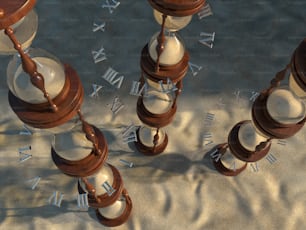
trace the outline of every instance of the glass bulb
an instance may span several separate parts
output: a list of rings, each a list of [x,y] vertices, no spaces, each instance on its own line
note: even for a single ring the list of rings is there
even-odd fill
[[[65,75],[64,68],[60,61],[52,55],[43,50],[39,49],[30,49],[27,53],[32,59],[36,63],[37,71],[43,75],[45,84],[45,88],[48,93],[52,99],[58,95],[64,87],[65,81]],[[13,58],[9,63],[7,71],[7,80],[8,86],[11,92],[17,97],[29,103],[33,104],[47,102],[47,100],[39,89],[32,85],[29,75],[23,71],[21,60],[19,55],[15,54]]]
[[[180,17],[171,16],[167,15],[165,23],[165,28],[170,31],[177,31],[187,26],[190,22],[192,18],[192,15],[188,16]],[[155,19],[161,26],[162,24],[162,19],[163,21],[162,15],[164,15],[160,12],[154,9],[153,12]]]
[[[173,32],[165,31],[165,36],[164,49],[160,56],[160,65],[166,65],[164,66],[170,65],[174,65],[181,61],[185,53],[185,50],[184,45],[181,38],[174,33]],[[154,34],[149,43],[149,53],[151,58],[155,61],[157,61],[157,57],[158,57],[156,48],[158,44],[158,40],[159,32],[155,33],[157,34]]]
[[[220,159],[222,163],[226,168],[234,170],[234,166],[237,169],[243,167],[245,163],[245,162],[240,160],[237,158],[231,153],[229,148],[227,148],[225,153],[224,154]]]
[[[269,96],[269,97],[267,101],[267,109],[271,117],[276,121],[282,124],[295,124],[301,121],[305,116],[305,112],[306,110],[305,105],[302,100],[295,95],[288,87],[279,87],[274,90]]]
[[[150,147],[154,147],[153,141],[156,134],[156,128],[152,128],[147,126],[142,126],[139,130],[139,137],[141,141],[141,143],[145,145],[146,146]],[[159,129],[159,134],[158,132],[159,137],[157,145],[158,145],[161,143],[163,143],[165,136],[165,132],[161,129]]]
[[[68,132],[61,133],[54,135],[52,146],[58,155],[67,160],[76,161],[83,159],[88,156],[91,152],[93,148],[93,144],[86,138],[85,134],[82,130],[82,126],[80,125],[75,127],[75,128]]]
[[[105,193],[106,193],[106,191],[103,187],[102,184],[107,181],[110,185],[112,185],[114,181],[113,173],[111,168],[106,164],[104,165],[103,165],[101,169],[96,173],[87,177],[88,182],[94,186],[96,190],[96,195],[101,195]],[[79,180],[80,184],[84,191],[87,191],[86,187],[83,181],[81,180]]]
[[[172,99],[171,95],[159,91],[153,90],[148,90],[143,98],[143,102],[146,109],[152,113],[157,114],[161,114],[166,112],[169,111],[173,103],[173,99]]]
[[[38,26],[38,17],[35,11],[33,10],[32,10],[24,17],[16,23],[10,27],[14,29],[14,34],[21,45],[23,50],[29,48],[36,34]],[[0,30],[0,54],[5,55],[9,55],[13,54],[17,52],[14,48],[13,44],[9,38],[4,32],[4,30]]]
[[[103,215],[103,216],[111,219],[114,218],[118,217],[122,214],[125,209],[126,205],[125,199],[122,197],[123,198],[116,201],[116,202],[109,206],[102,208],[100,208],[98,209],[101,215]]]
[[[266,141],[266,138],[258,133],[250,120],[247,122],[243,123],[240,127],[238,135],[238,138],[241,145],[246,149],[250,151],[255,151],[256,146],[262,142]]]

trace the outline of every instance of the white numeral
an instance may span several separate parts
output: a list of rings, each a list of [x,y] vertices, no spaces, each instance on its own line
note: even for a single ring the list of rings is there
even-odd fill
[[[198,13],[198,17],[201,21],[201,19],[207,17],[211,15],[213,15],[213,13],[209,4],[208,3],[206,4],[202,7]]]
[[[274,164],[277,160],[277,159],[274,155],[270,153],[270,155],[269,153],[266,157],[266,159],[270,164]]]
[[[41,177],[39,176],[37,176],[27,181],[29,183],[31,183],[31,189],[34,190],[37,186],[39,183],[41,179]]]
[[[19,135],[32,135],[31,129],[30,131],[25,125],[23,126],[24,130],[19,132]]]
[[[119,89],[121,86],[124,79],[124,76],[117,77],[118,73],[119,72],[117,72],[113,69],[110,67],[109,67],[102,77],[104,79],[112,85],[115,86],[117,84],[116,88]]]
[[[250,165],[253,171],[254,172],[258,172],[259,170],[258,164],[256,161],[255,163],[251,163]]]
[[[159,82],[162,92],[165,93],[175,92],[177,89],[178,91],[178,89],[172,81],[168,78],[167,77],[167,82],[165,87],[162,80],[159,81]]]
[[[93,91],[89,96],[93,98],[96,98],[100,95],[98,93],[103,87],[104,86],[93,84],[92,83]]]
[[[120,101],[119,97],[115,97],[112,103],[111,110],[114,115],[118,113],[123,107],[124,109],[124,104]]]
[[[206,115],[205,119],[204,120],[204,125],[207,126],[212,126],[213,123],[215,118],[215,114],[211,113],[208,112]]]
[[[146,82],[140,89],[140,85],[141,83],[137,81],[133,81],[132,84],[132,86],[129,94],[132,95],[137,96],[141,96],[142,94],[146,94],[147,90],[147,86]]]
[[[199,66],[190,62],[188,64],[193,76],[196,76],[198,73],[202,68],[202,66]],[[198,70],[193,69],[195,68]]]
[[[220,151],[217,149],[213,151],[210,155],[212,159],[216,162],[220,160],[222,156],[222,154],[218,152]]]
[[[215,37],[215,32],[211,33],[201,32],[200,35],[202,37],[206,37],[204,38],[199,40],[200,43],[210,48],[213,48],[213,44]]]
[[[97,51],[92,51],[92,55],[94,60],[95,65],[96,64],[107,59],[106,56],[105,51],[103,47],[101,47],[101,49]]]
[[[63,193],[56,191],[55,190],[51,196],[50,196],[48,201],[49,203],[49,204],[59,207],[61,207],[61,205],[64,195]]]
[[[106,180],[102,185],[102,186],[105,190],[107,192],[108,196],[110,196],[116,191]]]
[[[77,205],[79,209],[87,209],[89,206],[88,200],[88,196],[87,193],[83,193],[85,194],[78,194],[77,197]]]
[[[287,144],[286,140],[279,140],[278,139],[277,144],[284,146]]]
[[[93,25],[93,29],[92,30],[93,32],[97,32],[99,30],[103,31],[104,33],[105,29],[105,22],[101,23],[103,24],[98,24],[94,22]]]
[[[22,163],[30,159],[31,157],[32,159],[32,155],[24,152],[23,151],[31,150],[31,146],[30,145],[28,146],[17,149],[19,150],[19,163]]]
[[[253,102],[254,102],[259,95],[259,93],[254,91],[252,91],[251,94],[252,94],[250,98],[248,99]]]
[[[126,128],[125,129],[122,133],[123,141],[124,143],[135,142],[137,141],[137,137],[136,130],[137,127],[132,124],[130,125]]]
[[[133,162],[129,162],[125,160],[121,159],[119,161],[125,165],[131,168],[134,166]]]
[[[118,2],[115,0],[111,0],[111,4],[109,1],[110,0],[105,0],[105,4],[102,5],[102,8],[108,8],[110,13],[112,14],[114,9],[116,9],[120,4],[120,2]]]

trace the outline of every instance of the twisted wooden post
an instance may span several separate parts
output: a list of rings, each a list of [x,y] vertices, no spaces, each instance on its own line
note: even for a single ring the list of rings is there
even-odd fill
[[[23,70],[30,76],[31,83],[37,88],[41,91],[43,92],[44,96],[47,100],[50,105],[53,112],[57,112],[58,111],[58,107],[53,102],[45,88],[44,78],[42,74],[37,71],[37,66],[35,62],[23,51],[21,45],[18,41],[14,33],[13,29],[9,27],[5,29],[5,33],[10,39],[14,45],[14,47],[18,52],[21,58]]]

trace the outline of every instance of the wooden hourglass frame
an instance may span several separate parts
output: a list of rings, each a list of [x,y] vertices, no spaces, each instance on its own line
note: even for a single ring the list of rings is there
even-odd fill
[[[255,151],[250,151],[242,146],[238,137],[239,129],[246,121],[242,121],[235,125],[230,132],[228,138],[228,142],[217,146],[216,150],[220,155],[218,160],[213,162],[215,167],[221,174],[229,176],[235,176],[242,172],[246,167],[248,162],[255,162],[261,159],[267,155],[271,147],[271,139],[286,139],[296,134],[304,125],[306,121],[306,116],[297,123],[289,124],[284,124],[279,122],[272,118],[267,109],[267,101],[272,92],[276,89],[285,78],[287,72],[291,67],[291,72],[300,88],[306,91],[305,82],[305,64],[300,65],[305,61],[306,40],[304,40],[296,50],[293,55],[290,64],[286,66],[286,68],[277,73],[270,83],[270,87],[262,91],[258,97],[257,97],[252,106],[252,120],[257,130],[265,136],[268,137],[266,141],[260,143],[256,146]],[[240,160],[246,162],[243,166],[235,170],[229,168],[224,165],[220,159],[226,151],[228,147],[233,155]],[[295,68],[298,64],[299,68]]]
[[[45,87],[45,80],[43,75],[37,71],[37,64],[30,58],[28,54],[24,52],[14,33],[14,31],[10,26],[22,19],[31,10],[32,10],[36,2],[35,0],[19,0],[17,1],[3,1],[0,10],[0,29],[4,31],[13,44],[20,57],[22,63],[22,67],[25,73],[29,75],[32,84],[42,92],[47,101],[46,103],[33,104],[26,102],[20,98],[17,97],[9,90],[9,102],[11,107],[16,114],[24,123],[36,128],[51,128],[62,124],[66,122],[76,115],[79,107],[82,104],[84,92],[79,78],[75,70],[69,65],[64,65],[65,73],[65,84],[61,91],[56,97],[51,99]]]
[[[98,171],[104,164],[107,158],[108,152],[107,142],[103,134],[99,129],[85,121],[80,109],[83,101],[84,91],[80,80],[75,70],[70,65],[64,64],[65,76],[65,82],[63,88],[55,98],[51,98],[45,87],[45,77],[39,72],[36,64],[27,53],[23,51],[22,46],[18,41],[11,26],[16,23],[28,14],[35,6],[36,0],[15,0],[13,1],[2,1],[0,7],[0,30],[3,30],[13,44],[20,57],[23,71],[27,73],[33,86],[39,89],[43,94],[47,102],[36,104],[31,104],[19,98],[9,91],[9,102],[12,109],[20,119],[26,124],[32,127],[44,129],[55,127],[65,123],[77,115],[82,124],[82,131],[86,137],[92,144],[92,149],[89,155],[83,159],[76,161],[67,160],[60,156],[52,146],[51,151],[51,156],[56,166],[64,173],[73,177],[79,177],[86,182],[86,177],[91,175]],[[91,185],[87,183],[89,194],[88,193],[90,207],[96,208],[110,205],[116,201],[122,195],[125,199],[126,203],[126,207],[124,211],[120,216],[113,219],[105,217],[98,211],[96,211],[97,217],[100,223],[107,226],[115,226],[123,224],[128,218],[131,212],[132,206],[132,202],[127,192],[123,187],[123,182],[119,171],[113,166],[109,165],[112,169],[114,180],[114,186],[117,192],[112,196],[103,195],[97,197],[96,202],[93,202],[94,196],[94,190]]]
[[[145,77],[156,83],[166,84],[170,80],[175,85],[176,89],[172,105],[170,109],[164,113],[158,114],[149,111],[145,106],[143,102],[145,92],[138,98],[137,105],[137,115],[142,122],[150,127],[156,128],[156,133],[152,141],[154,147],[150,147],[143,144],[139,135],[139,128],[137,131],[137,141],[135,145],[140,152],[146,155],[153,156],[162,153],[166,148],[168,141],[168,137],[166,133],[163,142],[158,144],[160,128],[161,128],[171,123],[174,118],[177,108],[177,98],[182,89],[182,80],[185,76],[188,70],[189,53],[185,50],[182,58],[178,63],[171,65],[164,65],[160,63],[160,58],[165,48],[165,43],[166,39],[165,34],[165,23],[169,15],[171,16],[180,17],[189,16],[198,12],[205,3],[205,1],[179,1],[181,2],[162,0],[155,1],[149,0],[150,5],[156,10],[162,13],[162,20],[160,33],[158,35],[156,49],[157,57],[154,61],[150,55],[148,44],[143,47],[141,54],[140,66],[142,72],[140,80],[142,87],[145,83]]]

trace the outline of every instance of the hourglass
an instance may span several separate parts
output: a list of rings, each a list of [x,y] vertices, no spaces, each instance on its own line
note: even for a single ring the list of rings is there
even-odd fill
[[[15,1],[0,1],[0,28],[4,32],[0,37],[0,50],[2,54],[13,54],[17,52],[9,63],[7,71],[7,81],[9,89],[9,102],[12,109],[23,122],[31,127],[50,130],[54,135],[51,150],[51,156],[56,166],[64,173],[70,176],[81,178],[84,183],[79,184],[79,189],[85,184],[84,190],[95,197],[92,189],[86,190],[90,185],[86,177],[95,177],[93,175],[108,174],[111,182],[110,188],[114,188],[116,192],[110,196],[98,195],[97,201],[98,205],[92,202],[88,203],[93,207],[97,208],[97,217],[102,224],[109,226],[119,225],[126,221],[131,211],[132,205],[131,200],[123,186],[120,174],[114,166],[105,164],[108,153],[106,140],[102,132],[96,127],[86,122],[81,112],[81,107],[84,95],[84,91],[80,80],[75,70],[70,66],[62,63],[55,57],[44,50],[29,48],[36,33],[37,25],[37,16],[33,10],[36,0],[17,0]],[[122,200],[123,211],[120,215],[110,219],[107,210],[116,209]],[[77,117],[81,124],[70,130],[72,126],[67,124]],[[101,213],[107,212],[106,216]]]
[[[149,1],[153,9],[153,13],[156,20],[161,26],[161,30],[152,36],[149,42],[142,50],[140,63],[142,72],[140,81],[146,89],[137,101],[137,112],[139,119],[146,125],[137,129],[137,142],[134,143],[139,151],[147,155],[155,155],[164,151],[168,142],[168,136],[161,128],[171,123],[176,112],[177,106],[177,98],[182,89],[182,81],[188,70],[189,55],[180,36],[178,36],[176,32],[188,25],[192,18],[192,14],[196,13],[200,8],[204,5],[205,1],[193,1],[193,4],[188,1],[182,1],[178,2],[170,1]]]
[[[255,162],[266,156],[269,152],[272,139],[283,139],[288,138],[294,135],[304,126],[306,119],[306,105],[302,99],[305,91],[305,87],[297,87],[299,83],[293,82],[292,84],[293,78],[292,72],[289,77],[289,82],[291,78],[291,86],[281,86],[280,83],[286,76],[286,75],[289,64],[285,69],[276,74],[275,78],[272,79],[271,84],[269,88],[261,92],[254,102],[252,108],[252,120],[240,122],[233,127],[228,136],[228,142],[218,147],[212,155],[216,169],[221,173],[228,176],[235,176],[245,169],[246,163],[239,168],[234,170],[223,162],[227,162],[224,158],[226,151],[235,160],[239,160],[236,162]],[[300,76],[301,72],[294,72],[295,76]],[[301,97],[296,95],[296,91],[298,92]]]
[[[0,29],[3,30],[6,37],[2,34],[0,38],[1,43],[0,47],[2,52],[6,54],[16,53],[8,66],[7,75],[7,81],[9,89],[9,102],[11,107],[18,117],[27,125],[37,128],[51,128],[62,124],[66,122],[76,115],[83,99],[83,89],[77,73],[68,65],[64,65],[53,56],[45,51],[38,49],[31,49],[29,47],[36,33],[37,25],[37,16],[32,10],[35,4],[35,0],[19,0],[17,1],[6,1],[1,2],[0,11]]]
[[[100,222],[104,225],[111,227],[120,225],[125,222],[128,218],[131,212],[132,208],[132,202],[126,190],[123,186],[123,182],[120,174],[118,170],[113,166],[109,164],[104,164],[102,168],[96,173],[86,178],[86,177],[79,178],[78,183],[78,188],[79,194],[87,194],[89,206],[95,208],[97,217]]]

